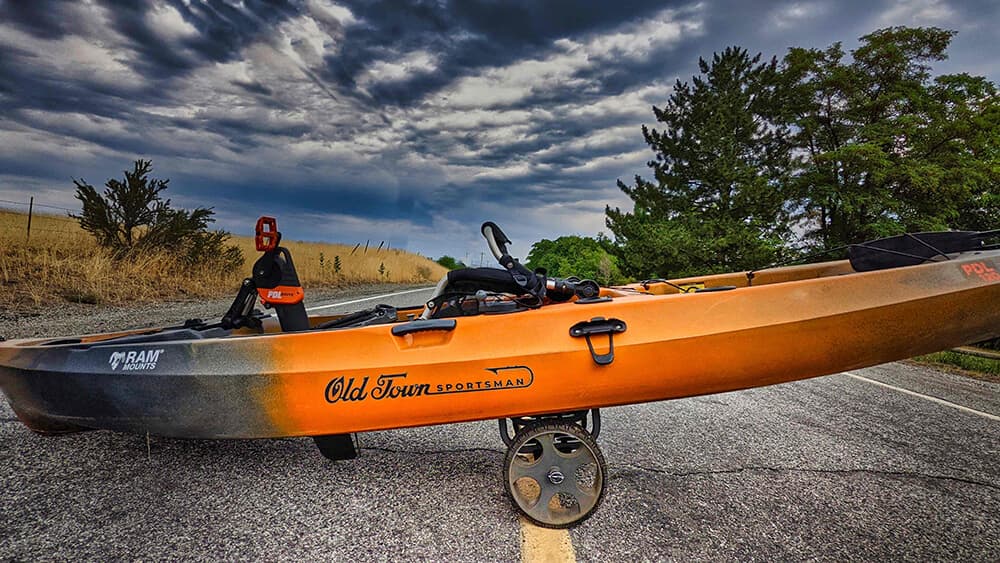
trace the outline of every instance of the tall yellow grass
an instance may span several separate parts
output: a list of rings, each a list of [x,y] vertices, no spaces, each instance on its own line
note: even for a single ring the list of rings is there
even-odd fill
[[[71,217],[34,214],[30,239],[26,235],[27,214],[0,210],[0,308],[19,308],[60,300],[91,303],[147,302],[168,299],[214,297],[236,291],[241,280],[249,275],[251,265],[258,255],[251,237],[233,237],[231,242],[242,250],[247,262],[241,270],[221,273],[207,269],[183,268],[169,254],[155,254],[127,260],[113,260]],[[383,250],[334,244],[282,241],[292,254],[302,285],[307,288],[348,286],[365,283],[419,283],[437,281],[447,270],[425,257],[399,250]],[[334,267],[339,256],[340,272]]]

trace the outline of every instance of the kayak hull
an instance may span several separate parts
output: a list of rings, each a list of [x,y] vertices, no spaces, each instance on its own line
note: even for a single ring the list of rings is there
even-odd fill
[[[1000,336],[1000,280],[987,275],[1000,265],[1000,251],[965,253],[949,261],[854,274],[841,262],[757,273],[755,285],[714,292],[655,295],[670,288],[620,288],[611,301],[586,304],[565,303],[517,313],[456,318],[454,328],[393,335],[394,324],[339,330],[153,341],[21,340],[0,343],[0,386],[19,418],[31,429],[45,433],[101,429],[190,438],[252,438],[322,435],[561,412],[709,394],[792,381],[875,365]],[[593,355],[584,338],[569,335],[570,326],[599,317],[624,321],[628,329],[614,336],[614,360],[599,366],[594,355],[610,352],[608,334],[591,336]],[[745,274],[690,279],[711,288]]]

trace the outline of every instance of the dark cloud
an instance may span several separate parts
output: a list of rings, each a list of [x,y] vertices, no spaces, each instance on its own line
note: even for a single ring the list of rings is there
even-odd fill
[[[558,39],[598,33],[644,17],[674,5],[683,6],[691,2],[644,1],[640,2],[595,2],[587,4],[569,0],[546,2],[527,0],[506,2],[484,1],[455,2],[445,11],[438,2],[399,0],[349,1],[344,3],[366,23],[349,30],[345,38],[345,50],[328,60],[329,75],[343,86],[355,86],[358,74],[374,60],[382,60],[417,49],[427,50],[437,55],[439,64],[435,71],[404,81],[379,85],[369,91],[376,103],[411,104],[468,72],[490,66],[502,66],[527,57],[537,58],[553,51],[552,42]]]
[[[237,7],[223,0],[212,0],[201,3],[189,3],[178,0],[171,0],[171,4],[199,33],[194,37],[183,41],[184,45],[200,55],[205,62],[227,62],[238,56],[241,49],[269,32],[277,25],[287,20],[303,14],[297,3],[279,1],[251,0],[244,2],[242,7]]]
[[[241,88],[252,94],[257,94],[265,97],[270,96],[275,92],[272,89],[258,82],[244,81],[235,80],[230,83]]]
[[[281,22],[302,14],[300,8],[294,3],[278,1],[248,0],[240,7],[223,0],[210,0],[203,2],[184,2],[180,0],[170,0],[167,4],[176,10],[198,33],[191,37],[174,41],[166,40],[157,28],[150,21],[150,13],[156,9],[157,3],[152,0],[139,1],[127,0],[117,1],[105,0],[109,6],[115,29],[130,40],[132,47],[142,54],[140,71],[145,75],[163,78],[185,73],[201,65],[229,61],[238,56],[240,49],[259,38]]]
[[[186,192],[212,194],[212,204],[219,208],[239,207],[248,212],[248,216],[258,215],[267,210],[292,216],[310,213],[347,215],[365,218],[372,221],[395,219],[411,221],[416,224],[430,224],[431,218],[428,214],[419,212],[412,194],[404,192],[393,194],[374,193],[367,186],[347,185],[340,183],[336,186],[295,184],[286,186],[271,183],[266,187],[248,189],[247,182],[206,182],[202,179],[182,174],[171,177],[171,184],[184,184]],[[336,188],[337,197],[330,197],[331,188]]]
[[[503,44],[527,44],[544,45],[556,39],[581,35],[614,28],[623,23],[645,17],[669,7],[684,6],[686,2],[656,0],[582,3],[575,0],[559,0],[544,2],[529,0],[502,2],[491,0],[474,0],[455,3],[455,11],[459,18],[470,29]]]
[[[0,168],[3,180],[51,190],[72,188],[68,178],[84,176],[95,185],[119,173],[135,157],[153,158],[159,174],[169,178],[176,201],[216,207],[228,229],[266,210],[302,222],[284,227],[297,238],[360,237],[365,228],[412,232],[394,235],[431,254],[471,252],[480,245],[473,223],[490,218],[509,224],[518,241],[601,230],[603,204],[622,204],[614,180],[646,173],[647,151],[638,127],[654,122],[650,106],[664,104],[675,79],[689,80],[698,59],[735,44],[779,58],[791,45],[823,47],[840,40],[849,50],[863,34],[888,25],[932,25],[959,30],[949,60],[934,67],[937,72],[967,71],[997,80],[1000,64],[987,55],[1000,39],[1000,6],[989,0],[790,0],[786,2],[707,1],[435,0],[130,0],[84,3],[58,0],[0,1]],[[0,192],[23,188],[0,182]]]
[[[71,9],[76,0],[37,1],[29,0],[8,0],[0,5],[0,23],[7,23],[35,36],[46,39],[58,38],[72,32],[74,25],[74,19],[71,15]]]
[[[0,51],[0,92],[5,92],[4,101],[6,113],[16,108],[35,109],[58,112],[63,111],[83,112],[99,116],[116,117],[128,114],[135,98],[150,94],[128,84],[109,84],[83,77],[71,80],[58,74],[51,74],[40,70],[37,63],[38,55],[25,49],[10,49],[6,47]]]

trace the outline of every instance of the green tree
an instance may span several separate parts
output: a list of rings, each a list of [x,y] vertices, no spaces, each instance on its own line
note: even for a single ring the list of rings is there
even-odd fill
[[[465,264],[448,255],[443,255],[435,261],[440,265],[451,270],[464,268],[467,266]]]
[[[75,197],[82,202],[81,215],[73,215],[84,230],[92,234],[102,246],[111,250],[116,257],[123,258],[137,252],[158,251],[171,252],[187,265],[207,265],[223,269],[240,268],[245,260],[237,247],[226,245],[230,235],[223,231],[209,231],[208,226],[214,219],[212,209],[198,208],[190,211],[170,208],[170,199],[163,199],[160,194],[167,189],[169,181],[148,177],[153,168],[150,160],[135,160],[133,169],[124,171],[124,182],[113,178],[107,181],[103,195],[83,180],[73,180],[76,187]]]
[[[1000,184],[984,185],[981,190],[977,190],[971,197],[969,202],[959,210],[959,216],[953,225],[954,229],[983,231],[996,230],[1000,224]]]
[[[531,269],[544,268],[550,276],[563,277],[575,276],[587,279],[592,279],[603,285],[622,283],[624,279],[618,266],[617,258],[608,252],[599,240],[587,237],[573,236],[564,236],[553,240],[544,239],[534,244],[527,257],[526,266]]]
[[[665,107],[652,109],[663,130],[642,127],[644,137],[656,156],[648,164],[654,173],[652,182],[637,175],[633,186],[619,181],[618,186],[635,202],[632,212],[606,208],[606,222],[615,239],[621,265],[627,274],[638,277],[753,268],[776,260],[790,234],[784,187],[788,182],[792,159],[787,130],[780,120],[780,93],[776,59],[761,64],[761,55],[751,56],[743,48],[731,47],[713,55],[711,63],[699,58],[700,75],[693,77],[690,83],[678,81]]]
[[[955,32],[935,28],[893,27],[866,34],[847,60],[839,42],[825,50],[792,48],[782,62],[782,78],[787,122],[793,127],[795,143],[805,158],[794,184],[796,199],[811,243],[826,248],[910,231],[943,230],[951,227],[986,228],[997,223],[1000,176],[1000,108],[995,85],[981,77],[960,74],[931,77],[930,63],[943,60]]]

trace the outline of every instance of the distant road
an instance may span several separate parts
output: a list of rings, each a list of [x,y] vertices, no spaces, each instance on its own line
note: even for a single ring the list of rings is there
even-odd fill
[[[396,306],[412,305],[414,303],[424,302],[430,299],[435,288],[432,286],[393,292],[349,300],[326,304],[314,305],[307,307],[307,311],[311,312],[323,310],[326,313],[333,313],[348,312],[347,306],[361,303],[384,304]],[[426,297],[421,301],[416,301],[417,295],[422,295]]]

